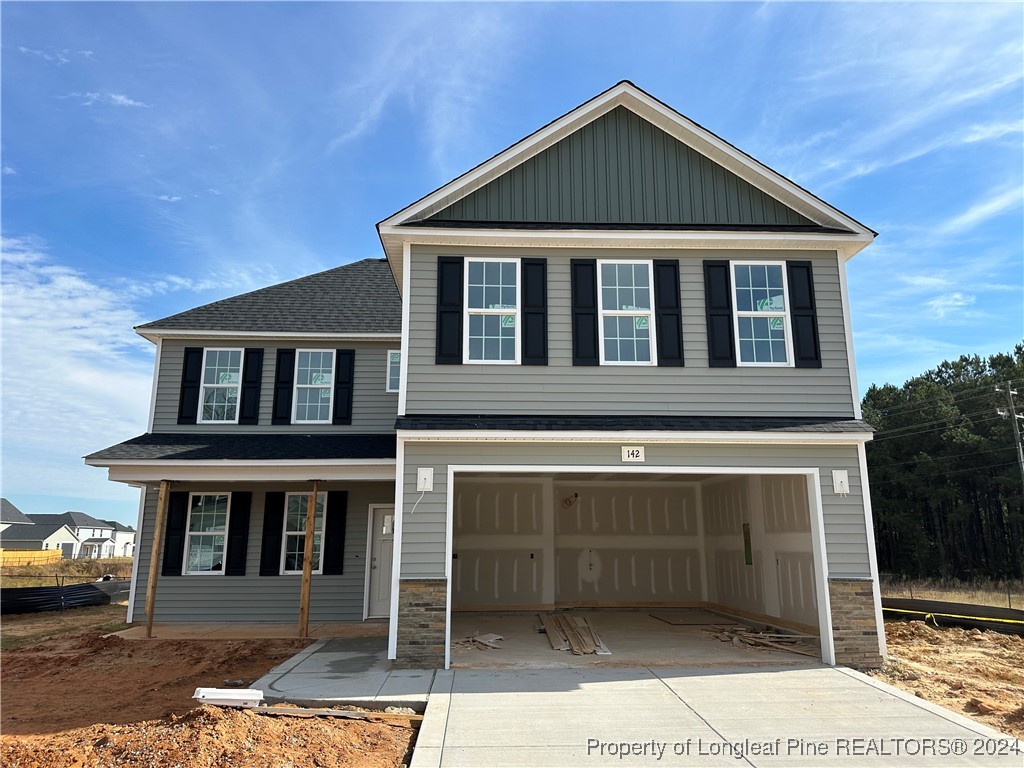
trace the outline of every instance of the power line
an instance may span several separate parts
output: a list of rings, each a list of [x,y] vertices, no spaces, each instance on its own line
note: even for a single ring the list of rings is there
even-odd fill
[[[935,424],[944,424],[952,420],[970,418],[992,412],[987,408],[985,409],[966,414],[962,413],[924,422],[918,422],[903,426],[879,431],[874,434],[878,435],[887,435],[902,431],[910,430]]]
[[[903,466],[916,463],[918,464],[930,461],[942,461],[973,456],[979,456],[991,453],[1008,451],[1013,449],[1004,446],[1004,447],[987,450],[947,456],[940,456],[936,457],[928,456],[922,458],[901,462],[889,462],[878,468],[890,467]]]
[[[897,483],[905,483],[912,480],[922,480],[937,477],[943,477],[954,474],[977,471],[999,467],[1005,467],[1013,465],[1017,463],[1016,461],[1011,461],[998,464],[994,464],[977,467],[972,467],[920,476],[913,475],[898,479],[882,481],[870,484],[874,486]]]
[[[883,442],[889,440],[916,436],[945,430],[951,427],[944,424],[937,427],[933,427],[915,432],[910,432],[899,434],[886,434],[886,436],[875,438],[874,442]],[[982,419],[978,419],[972,422],[972,426],[974,426],[999,419],[1002,417],[995,415],[990,417]]]
[[[960,399],[972,400],[993,394],[993,387],[1005,384],[1012,384],[1012,380],[1006,381],[994,381],[990,384],[982,385],[963,390],[951,396],[951,399],[954,403]],[[889,407],[876,407],[880,414],[887,417],[894,416],[900,416],[933,407],[937,403],[933,401],[924,403],[911,403],[899,404]],[[980,392],[975,395],[967,395],[971,392]]]

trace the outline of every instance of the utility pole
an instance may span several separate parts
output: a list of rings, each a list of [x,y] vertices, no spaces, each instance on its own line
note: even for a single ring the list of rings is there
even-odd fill
[[[1008,416],[1011,421],[1017,457],[1022,483],[1022,487],[1024,487],[1024,448],[1022,448],[1020,429],[1018,421],[1024,419],[1024,415],[1017,413],[1013,397],[1017,394],[1016,390],[1012,389],[1012,382],[1007,381],[1002,390],[997,384],[996,391],[1004,393],[1007,399],[1008,411],[997,409],[997,413],[1005,418]]]

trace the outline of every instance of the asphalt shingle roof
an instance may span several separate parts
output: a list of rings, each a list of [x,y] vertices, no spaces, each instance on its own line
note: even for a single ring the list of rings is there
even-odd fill
[[[21,526],[13,526],[0,532],[0,539],[7,541],[43,541],[57,531],[64,527],[63,523],[58,524],[37,524]]]
[[[116,521],[103,520],[104,523],[111,527],[117,532],[129,532],[134,533],[136,532],[134,528]]]
[[[5,498],[0,498],[0,523],[19,524],[30,524],[33,522],[13,504]]]
[[[71,528],[105,528],[109,526],[105,523],[85,513],[74,511],[68,511],[68,512],[56,514],[29,514],[28,516],[33,523],[40,524],[46,524],[67,525]]]
[[[393,459],[396,455],[396,436],[391,434],[251,434],[158,433],[141,435],[87,456],[89,460],[253,460],[298,459]]]
[[[389,266],[385,259],[366,259],[354,263],[222,300],[138,326],[139,331],[166,329],[185,330],[338,333],[401,333],[401,300]]]
[[[639,430],[662,431],[740,431],[850,433],[873,432],[872,428],[864,420],[808,417],[793,418],[785,417],[604,416],[518,416],[496,415],[410,415],[397,418],[396,428],[414,430],[510,430],[547,431],[628,431]]]

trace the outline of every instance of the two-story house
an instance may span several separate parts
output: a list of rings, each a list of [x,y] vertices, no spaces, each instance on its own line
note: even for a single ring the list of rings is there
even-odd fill
[[[546,609],[564,607],[700,606],[817,633],[825,663],[873,664],[884,652],[864,448],[871,429],[861,420],[851,338],[845,262],[874,239],[874,232],[628,82],[622,82],[377,225],[387,260],[368,260],[205,306],[138,327],[158,348],[149,432],[86,458],[116,480],[143,487],[131,620],[140,620],[161,485],[168,508],[155,610],[158,620],[293,620],[299,601],[307,503],[316,483],[311,614],[315,621],[388,617],[390,657],[406,667],[448,665],[452,611]]]

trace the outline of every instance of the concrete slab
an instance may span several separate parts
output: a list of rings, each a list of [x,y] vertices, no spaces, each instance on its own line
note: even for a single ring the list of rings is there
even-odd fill
[[[234,640],[269,639],[289,639],[298,637],[298,626],[297,622],[261,622],[153,623],[153,639],[211,639]],[[388,627],[386,620],[359,622],[327,622],[309,623],[309,638],[348,637],[387,637]],[[112,634],[130,640],[145,640],[146,627],[143,623]]]
[[[454,670],[436,673],[411,768],[454,768],[458,766],[647,765],[696,766],[830,766],[952,768],[963,766],[1024,767],[1024,744],[959,715],[923,701],[853,671],[821,666],[806,668],[752,669],[748,666],[707,670],[658,668],[507,670]],[[1002,749],[1001,756],[983,753]]]

